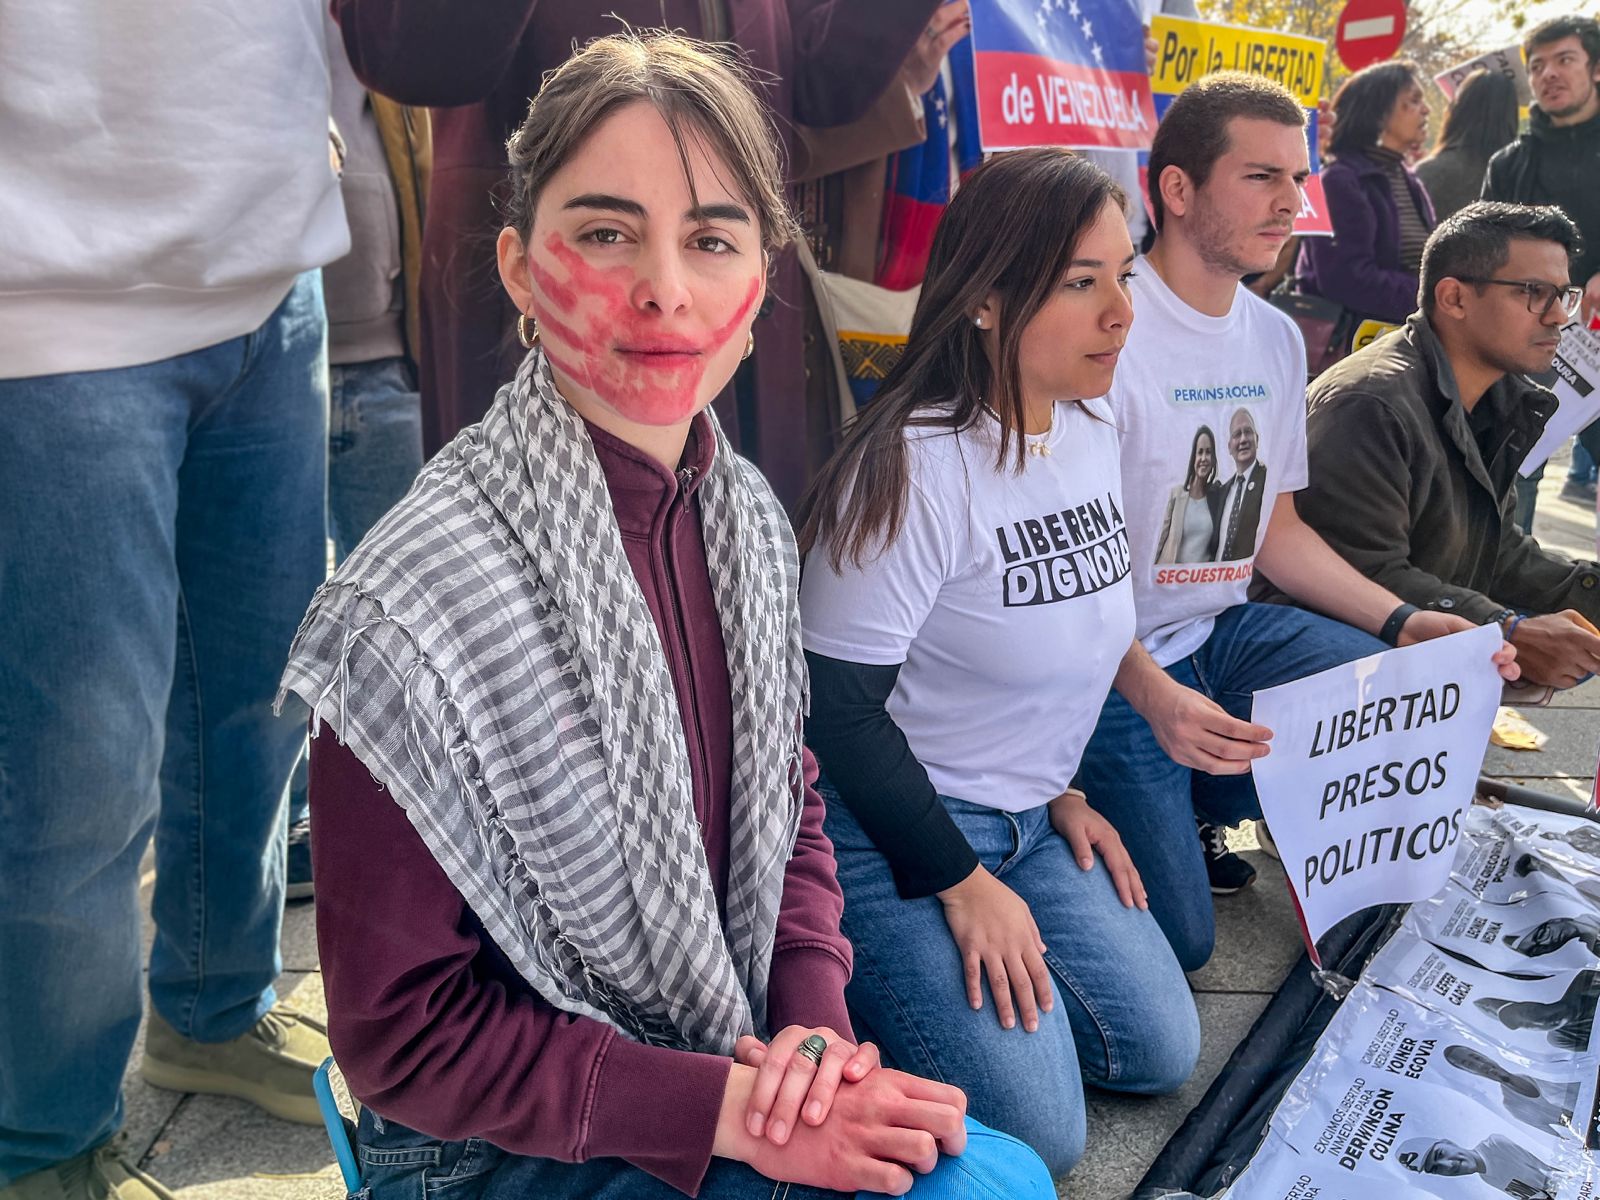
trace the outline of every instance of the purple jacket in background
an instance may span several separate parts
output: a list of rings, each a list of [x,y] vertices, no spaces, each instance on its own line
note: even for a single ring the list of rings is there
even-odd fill
[[[1297,273],[1303,291],[1331,299],[1364,316],[1400,324],[1417,308],[1419,275],[1400,265],[1400,217],[1384,163],[1359,152],[1346,151],[1322,172],[1327,207],[1334,231],[1333,237],[1303,237]],[[1435,224],[1434,211],[1424,186],[1409,167],[1402,165],[1408,187],[1430,231]]]

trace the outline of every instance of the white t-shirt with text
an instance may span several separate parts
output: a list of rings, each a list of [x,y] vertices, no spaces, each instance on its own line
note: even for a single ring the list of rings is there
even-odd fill
[[[895,541],[858,568],[847,561],[836,575],[821,545],[809,554],[800,591],[805,649],[838,660],[877,665],[904,664],[886,707],[939,793],[1006,811],[1025,811],[1052,800],[1069,785],[1134,630],[1133,592],[1118,466],[1118,434],[1103,398],[1080,406],[1062,401],[1055,406],[1049,456],[1030,454],[1020,475],[1010,462],[996,470],[999,424],[987,413],[967,431],[914,427],[906,433],[910,482],[905,524]]]
[[[1305,358],[1301,334],[1291,319],[1240,285],[1227,316],[1213,318],[1190,307],[1170,290],[1147,259],[1139,259],[1131,285],[1135,317],[1108,397],[1122,432],[1121,454],[1139,638],[1158,664],[1164,667],[1198,649],[1209,637],[1216,615],[1243,602],[1276,496],[1306,487]],[[1214,533],[1202,555],[1189,548],[1172,553],[1178,537],[1163,538],[1170,519],[1192,529],[1200,508],[1210,513]],[[1189,498],[1191,463],[1204,464],[1208,439],[1215,468],[1203,473],[1205,499]]]

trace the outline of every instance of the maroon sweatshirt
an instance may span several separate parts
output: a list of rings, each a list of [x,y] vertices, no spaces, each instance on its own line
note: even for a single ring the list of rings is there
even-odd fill
[[[326,735],[311,742],[312,846],[316,880],[318,939],[333,1049],[354,1096],[383,1115],[435,1137],[456,1141],[475,1135],[514,1153],[571,1161],[620,1156],[692,1196],[707,1170],[730,1059],[637,1044],[601,1022],[557,1010],[533,992],[493,944],[399,807],[350,750]],[[714,444],[702,415],[678,476],[595,426],[588,427],[609,485],[626,553],[659,631],[677,694],[691,767],[694,803],[719,905],[724,901],[729,857],[732,719],[726,655],[709,580],[695,492],[712,458]],[[805,753],[805,801],[798,839],[786,876],[772,960],[767,1019],[773,1032],[789,1024],[825,1026],[852,1037],[843,997],[852,955],[838,928],[842,905],[810,752]]]

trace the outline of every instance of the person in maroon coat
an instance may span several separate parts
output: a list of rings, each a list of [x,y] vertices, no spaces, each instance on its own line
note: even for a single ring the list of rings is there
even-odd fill
[[[311,776],[319,940],[333,1049],[363,1111],[358,1127],[363,1196],[385,1200],[447,1183],[452,1197],[622,1198],[687,1194],[723,1200],[784,1190],[794,1200],[837,1200],[860,1189],[898,1193],[966,1143],[961,1091],[880,1066],[874,1047],[856,1043],[842,996],[852,962],[813,761],[800,742],[805,690],[794,540],[771,488],[730,446],[706,408],[747,353],[773,255],[792,235],[771,125],[730,61],[682,37],[620,35],[595,42],[550,77],[510,147],[514,185],[497,261],[528,354],[481,421],[443,450],[321,590],[296,639],[284,681],[337,736],[314,742]]]
[[[351,63],[365,85],[403,103],[433,107],[434,161],[424,242],[421,315],[424,452],[430,456],[461,428],[481,418],[496,387],[510,378],[522,353],[509,331],[516,316],[494,278],[494,242],[504,201],[504,148],[545,75],[586,41],[620,28],[661,26],[740,46],[762,77],[764,94],[795,162],[797,127],[833,127],[857,120],[885,91],[927,29],[940,0],[617,0],[603,5],[542,0],[332,0]],[[787,503],[803,488],[806,427],[803,346],[804,284],[793,252],[780,255],[756,329],[758,349],[740,380],[738,401],[730,382],[717,408]],[[918,140],[914,137],[876,150],[881,154]]]

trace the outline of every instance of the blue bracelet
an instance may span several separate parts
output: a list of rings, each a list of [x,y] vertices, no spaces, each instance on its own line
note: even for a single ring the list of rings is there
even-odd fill
[[[1525,614],[1515,614],[1508,619],[1504,634],[1504,641],[1511,642],[1515,631],[1519,623],[1525,619]]]

